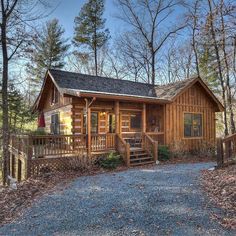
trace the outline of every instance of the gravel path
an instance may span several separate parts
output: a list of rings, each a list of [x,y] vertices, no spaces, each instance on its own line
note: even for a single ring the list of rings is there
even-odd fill
[[[101,174],[96,176],[80,177],[64,189],[60,188],[52,194],[46,195],[25,212],[24,216],[13,223],[4,226],[0,228],[0,235],[40,236],[49,235],[63,235],[67,236],[74,235],[172,235],[228,235],[236,235],[236,232],[226,230],[216,223],[211,221],[209,209],[206,205],[207,200],[201,192],[198,179],[200,170],[211,167],[215,164],[213,163],[205,163],[201,164],[185,164],[157,166],[151,168],[133,169],[121,172]],[[219,211],[217,208],[213,211]]]

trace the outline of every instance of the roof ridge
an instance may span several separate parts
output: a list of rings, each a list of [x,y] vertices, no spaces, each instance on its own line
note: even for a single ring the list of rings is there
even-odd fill
[[[194,76],[193,74],[193,76],[180,80],[173,82],[165,84],[159,85],[155,85],[155,87],[162,87],[174,85],[184,82],[187,82],[188,80],[191,81],[195,79],[199,78],[199,76]]]
[[[73,74],[85,76],[88,76],[96,78],[97,77],[105,79],[110,79],[118,81],[125,81],[137,84],[142,84],[155,88],[156,85],[148,84],[150,83],[138,82],[134,81],[125,79],[124,80],[122,79],[118,79],[110,77],[92,75],[88,74],[81,73],[68,71],[64,70],[54,69],[49,69],[49,73],[52,70],[60,72],[70,73]]]

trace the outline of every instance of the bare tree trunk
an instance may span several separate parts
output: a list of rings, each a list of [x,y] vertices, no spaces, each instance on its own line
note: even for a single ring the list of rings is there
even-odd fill
[[[8,54],[7,49],[6,28],[6,18],[5,14],[2,8],[2,15],[1,34],[2,54],[3,67],[2,74],[2,108],[3,118],[2,122],[3,142],[3,184],[5,185],[7,182],[7,177],[9,173],[9,152],[8,148],[9,144],[9,129],[8,108]]]
[[[195,36],[197,24],[197,12],[198,4],[198,0],[197,0],[194,5],[194,13],[193,18],[194,16],[193,22],[192,37],[192,45],[194,53],[196,66],[197,75],[200,76],[199,64],[198,55],[196,44]]]
[[[98,73],[98,68],[97,55],[97,49],[95,44],[94,52],[94,56],[95,68],[95,74],[97,77]]]
[[[151,75],[152,85],[155,85],[155,53],[153,49],[153,47],[151,51],[152,56],[151,63],[152,74]]]
[[[216,55],[216,57],[218,68],[219,75],[221,87],[222,89],[222,97],[224,108],[224,121],[225,131],[225,135],[228,135],[229,131],[228,133],[227,115],[227,104],[226,100],[225,91],[224,81],[222,73],[222,66],[221,64],[219,50],[216,39],[215,30],[213,22],[213,13],[212,9],[211,0],[208,0],[208,2],[210,13],[210,22],[211,34],[213,39],[214,47]]]

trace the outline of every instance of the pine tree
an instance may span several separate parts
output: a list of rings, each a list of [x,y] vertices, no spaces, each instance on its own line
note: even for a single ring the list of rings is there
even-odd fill
[[[106,43],[109,38],[109,30],[105,29],[105,22],[106,20],[102,18],[104,11],[104,0],[89,0],[82,8],[79,14],[75,19],[75,29],[73,43],[78,47],[84,47],[92,51],[94,55],[95,73],[97,76],[98,72],[98,50]]]
[[[69,46],[66,42],[68,41],[63,38],[64,30],[59,24],[58,19],[53,19],[53,20],[46,22],[46,24],[36,38],[35,38],[33,47],[31,50],[31,60],[28,71],[36,77],[36,79],[42,79],[46,71],[51,68],[58,69],[62,68],[65,64],[64,58],[68,50]]]

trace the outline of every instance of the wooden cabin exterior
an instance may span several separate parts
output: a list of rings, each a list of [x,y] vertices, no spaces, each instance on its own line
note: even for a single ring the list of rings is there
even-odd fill
[[[151,92],[154,86],[155,95],[146,96],[112,93],[86,90],[80,91],[79,87],[80,79],[78,79],[78,84],[76,89],[63,87],[57,84],[56,80],[70,80],[70,76],[75,76],[75,73],[66,72],[51,70],[47,74],[43,88],[39,97],[35,105],[35,110],[44,113],[46,126],[45,131],[51,134],[87,134],[85,130],[89,128],[90,134],[112,134],[117,133],[126,136],[133,134],[146,132],[161,144],[172,146],[176,143],[183,145],[185,149],[191,150],[200,148],[202,142],[215,143],[216,136],[215,121],[215,112],[222,112],[223,106],[200,78],[193,78],[162,86],[155,86],[125,81],[131,87],[135,84],[139,84],[140,89],[147,85]],[[101,79],[104,84],[108,80],[112,80],[113,86],[118,80],[90,76],[88,80],[92,80],[98,86]],[[88,128],[86,123],[87,111],[91,121]]]
[[[55,169],[60,166],[66,166],[70,161],[72,156],[86,156],[90,158],[94,155],[106,152],[115,151],[119,152],[128,166],[145,164],[157,162],[158,145],[167,145],[174,151],[180,149],[186,151],[198,150],[207,145],[216,145],[216,134],[215,113],[223,111],[223,106],[201,78],[197,77],[190,78],[170,84],[158,86],[147,84],[88,75],[57,70],[49,70],[46,74],[42,88],[33,108],[34,112],[38,112],[40,118],[44,120],[43,124],[46,135],[34,135],[13,138],[11,142],[11,163],[26,163],[27,176],[41,173],[45,166]],[[13,166],[16,164],[11,164],[11,169],[23,169]],[[15,160],[16,155],[20,158]]]

